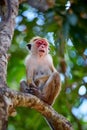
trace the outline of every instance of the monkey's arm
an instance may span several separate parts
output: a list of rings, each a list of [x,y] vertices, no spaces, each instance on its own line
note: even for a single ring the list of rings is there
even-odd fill
[[[56,68],[54,67],[53,60],[51,56],[49,56],[49,62],[50,66],[49,66],[52,71],[53,72],[57,72]]]
[[[26,70],[27,76],[27,83],[29,87],[36,87],[36,86],[33,80],[33,70],[31,68],[31,70],[27,68],[29,70]]]
[[[32,60],[30,56],[27,56],[26,61],[25,59],[26,68],[27,82],[27,83],[29,87],[34,87],[32,86],[36,87],[36,86],[33,79],[34,71],[33,63],[34,65],[33,60],[33,58]]]

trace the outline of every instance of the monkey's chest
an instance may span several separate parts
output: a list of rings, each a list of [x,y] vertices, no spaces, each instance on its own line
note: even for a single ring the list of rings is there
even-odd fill
[[[51,75],[52,73],[52,71],[48,68],[50,67],[42,67],[41,66],[37,67],[34,71],[34,78],[39,77],[37,78],[43,77],[47,77]]]

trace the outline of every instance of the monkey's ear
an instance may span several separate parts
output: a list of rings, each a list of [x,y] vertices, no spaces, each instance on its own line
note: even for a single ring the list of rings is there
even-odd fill
[[[50,52],[50,47],[48,49]]]
[[[28,49],[31,50],[31,44],[27,44]]]

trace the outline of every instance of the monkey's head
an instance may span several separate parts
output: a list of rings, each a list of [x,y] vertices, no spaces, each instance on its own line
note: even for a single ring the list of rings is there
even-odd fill
[[[47,40],[47,39],[39,37],[36,37],[32,38],[27,46],[30,51],[31,49],[31,53],[36,55],[43,56],[47,54],[48,54],[48,49],[49,51],[48,47],[49,49],[49,44]]]

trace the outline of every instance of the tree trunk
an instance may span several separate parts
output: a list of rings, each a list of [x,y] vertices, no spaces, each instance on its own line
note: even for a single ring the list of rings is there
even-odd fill
[[[7,108],[8,106],[5,99],[4,100],[4,95],[2,90],[7,87],[6,84],[7,68],[7,63],[8,63],[7,59],[8,57],[7,52],[10,46],[11,42],[14,32],[15,22],[15,18],[18,13],[18,1],[14,0],[11,0],[11,6],[12,10],[11,11],[11,15],[8,21],[6,22],[2,21],[0,24],[0,130],[6,130],[7,126],[8,119]]]

